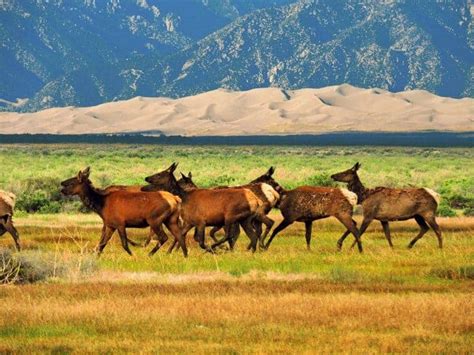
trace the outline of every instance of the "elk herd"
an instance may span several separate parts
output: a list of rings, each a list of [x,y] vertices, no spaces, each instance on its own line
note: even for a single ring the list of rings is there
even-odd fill
[[[120,238],[123,249],[131,255],[130,245],[135,246],[140,245],[127,237],[127,228],[149,228],[149,236],[143,246],[148,245],[153,238],[157,242],[148,255],[154,255],[170,238],[163,227],[172,235],[168,253],[177,246],[186,258],[188,254],[186,239],[188,232],[194,228],[194,238],[202,249],[212,252],[225,242],[232,251],[242,228],[249,239],[248,249],[255,252],[257,248],[268,249],[276,235],[295,222],[304,222],[306,245],[310,248],[313,221],[334,216],[346,229],[337,242],[339,251],[346,237],[351,233],[360,253],[364,250],[360,239],[373,219],[380,221],[389,246],[393,247],[388,222],[415,219],[421,230],[408,245],[410,249],[431,227],[436,235],[440,249],[443,245],[441,232],[436,220],[436,212],[440,199],[439,193],[427,188],[410,188],[404,189],[381,187],[365,188],[358,176],[359,162],[347,170],[330,176],[333,180],[347,184],[347,188],[303,186],[290,190],[283,188],[273,177],[275,171],[273,166],[264,174],[245,185],[228,187],[200,188],[194,184],[191,173],[176,178],[175,173],[178,164],[173,163],[169,168],[145,178],[147,184],[134,186],[113,185],[105,188],[94,187],[90,179],[90,167],[80,171],[77,175],[62,182],[61,193],[66,196],[78,196],[86,207],[98,214],[103,221],[102,234],[96,250],[100,255],[116,230]],[[13,194],[0,190],[0,236],[7,232],[12,235],[17,249],[20,250],[19,235],[13,224],[13,212],[16,198]],[[284,219],[272,230],[274,222],[268,215],[273,208],[279,208]],[[356,205],[362,205],[363,220],[359,229],[353,218],[353,210]],[[214,242],[209,246],[205,243],[205,227],[212,227],[210,235]],[[220,240],[215,236],[218,229],[223,229],[224,237]]]

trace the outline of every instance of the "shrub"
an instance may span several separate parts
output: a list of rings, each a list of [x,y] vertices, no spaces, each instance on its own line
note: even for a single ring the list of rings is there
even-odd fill
[[[438,208],[437,210],[437,214],[440,216],[445,217],[454,217],[456,216],[456,212],[447,204],[442,202]]]
[[[330,176],[321,174],[319,175],[314,175],[308,179],[308,183],[309,185],[318,186],[337,186],[336,182],[331,179]]]
[[[470,206],[468,207],[463,210],[463,214],[466,216],[474,216],[474,206]]]
[[[45,253],[40,251],[29,251],[16,254],[12,254],[8,249],[0,249],[0,284],[25,283],[32,283],[44,281],[51,277],[66,277],[71,276],[76,273],[82,274],[89,273],[96,269],[96,265],[95,258],[89,256],[71,257],[66,258],[49,253]]]
[[[19,189],[19,191],[15,191],[17,195],[17,201],[16,208],[30,213],[34,212],[49,213],[58,213],[61,209],[61,205],[66,201],[62,199],[60,191],[60,179],[44,177],[45,178],[35,178],[26,180]]]

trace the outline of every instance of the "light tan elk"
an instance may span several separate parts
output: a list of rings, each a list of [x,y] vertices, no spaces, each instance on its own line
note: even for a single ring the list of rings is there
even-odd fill
[[[164,191],[150,192],[132,192],[120,190],[106,192],[94,187],[89,179],[90,169],[87,168],[76,176],[61,182],[62,187],[61,192],[65,195],[78,195],[85,206],[97,213],[103,221],[104,226],[102,236],[97,249],[100,254],[116,230],[118,230],[123,248],[128,254],[133,255],[129,249],[126,228],[144,228],[150,226],[158,236],[161,223],[165,224],[182,248],[184,256],[187,256],[187,248],[180,236],[179,220],[180,198]],[[151,256],[159,248],[155,248],[150,252]],[[163,244],[166,240],[162,240],[157,246]]]
[[[19,234],[13,224],[13,212],[15,204],[16,196],[12,193],[6,191],[0,190],[0,236],[8,232],[12,237],[14,241],[17,250],[20,251]]]
[[[412,248],[419,239],[429,230],[429,226],[433,229],[437,237],[439,248],[442,248],[443,244],[441,231],[436,221],[436,212],[440,199],[440,195],[431,189],[425,188],[410,188],[402,189],[394,188],[378,187],[371,189],[365,188],[361,182],[357,173],[361,165],[357,162],[351,169],[332,175],[331,178],[336,181],[347,183],[349,189],[357,195],[358,199],[358,204],[361,204],[363,209],[363,220],[360,230],[360,235],[363,234],[371,222],[375,219],[381,222],[385,235],[390,247],[393,247],[389,227],[389,221],[400,221],[414,218],[420,227],[420,231],[416,237],[409,243],[408,247]],[[337,243],[341,246],[347,234],[346,232]]]

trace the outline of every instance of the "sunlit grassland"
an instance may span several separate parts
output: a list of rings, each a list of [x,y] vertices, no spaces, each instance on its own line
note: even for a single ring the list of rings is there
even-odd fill
[[[142,184],[144,177],[163,169],[175,161],[180,163],[178,170],[185,172],[192,171],[197,184],[204,187],[215,186],[221,184],[243,184],[261,174],[271,165],[277,168],[275,177],[284,187],[291,188],[304,184],[316,183],[334,173],[351,166],[357,161],[362,162],[361,179],[369,186],[427,186],[438,189],[449,183],[456,185],[458,190],[474,195],[473,185],[474,167],[472,163],[474,150],[467,148],[452,148],[352,147],[295,147],[273,146],[179,146],[115,145],[16,145],[0,145],[0,161],[2,168],[0,183],[4,188],[13,187],[30,178],[66,178],[76,174],[78,170],[87,166],[92,166],[92,178],[98,185],[115,184]]]
[[[474,280],[474,217],[439,218],[446,248],[439,251],[434,233],[430,230],[411,251],[405,247],[419,231],[413,221],[391,223],[394,250],[389,249],[379,222],[374,222],[363,237],[364,253],[349,249],[353,238],[348,236],[342,252],[336,252],[336,241],[345,230],[334,218],[313,222],[312,250],[306,250],[303,224],[296,223],[277,236],[269,250],[251,253],[246,250],[248,239],[242,231],[235,252],[219,251],[217,255],[203,252],[193,240],[191,232],[188,236],[189,256],[186,260],[180,251],[166,254],[169,242],[152,258],[147,255],[154,242],[146,248],[132,247],[132,258],[124,252],[116,234],[99,258],[92,252],[100,237],[100,218],[94,214],[67,213],[51,214],[28,214],[18,210],[14,219],[21,235],[22,255],[41,256],[55,267],[66,261],[70,272],[55,275],[36,285],[0,286],[0,352],[166,352],[230,353],[349,352],[363,353],[386,352],[471,352],[474,345]],[[304,184],[330,184],[329,175],[350,166],[356,161],[362,161],[361,178],[369,186],[427,186],[439,191],[445,198],[456,195],[474,199],[474,149],[389,148],[231,147],[48,145],[1,145],[0,150],[0,188],[12,190],[21,195],[28,180],[50,180],[55,190],[58,181],[70,177],[85,166],[92,166],[91,180],[97,185],[143,183],[143,177],[178,161],[183,172],[192,170],[196,183],[202,186],[228,185],[245,183],[261,174],[272,165],[276,167],[275,179],[288,188]],[[130,238],[143,243],[149,230],[129,231]],[[12,248],[11,236],[0,237],[0,247]],[[270,215],[278,223],[281,217],[276,209]],[[83,273],[82,263],[90,264]]]
[[[388,247],[379,226],[375,224],[363,237],[365,251],[362,255],[349,248],[351,240],[347,240],[343,253],[335,252],[335,242],[344,229],[334,220],[314,222],[312,251],[306,250],[302,225],[296,224],[277,237],[269,250],[253,254],[245,250],[248,241],[245,235],[240,236],[235,252],[220,252],[217,256],[202,252],[189,235],[190,256],[186,259],[177,251],[170,255],[161,249],[153,258],[145,254],[150,249],[133,248],[134,256],[125,255],[116,235],[99,259],[90,254],[100,235],[99,219],[92,215],[36,215],[16,218],[25,251],[49,254],[75,261],[85,256],[96,258],[96,268],[92,273],[72,278],[55,278],[37,285],[0,287],[0,351],[82,351],[239,352],[342,352],[469,352],[472,348],[474,309],[472,301],[474,253],[473,235],[474,218],[440,218],[445,240],[445,250],[438,250],[435,236],[430,231],[411,251],[405,247],[418,230],[411,222],[393,223],[394,250]],[[143,242],[147,230],[135,230],[129,236]],[[1,238],[0,246],[11,245],[10,238]],[[271,216],[278,220],[278,211]]]

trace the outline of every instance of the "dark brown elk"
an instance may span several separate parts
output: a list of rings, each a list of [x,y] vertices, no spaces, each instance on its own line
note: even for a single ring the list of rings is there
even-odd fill
[[[103,250],[115,231],[118,230],[123,248],[128,254],[133,255],[129,249],[126,228],[144,228],[150,226],[157,235],[159,235],[159,226],[164,223],[180,245],[185,256],[187,256],[187,248],[180,236],[179,219],[179,212],[181,200],[176,196],[164,191],[150,192],[133,192],[118,190],[106,192],[94,187],[89,179],[90,169],[87,168],[76,176],[61,182],[62,187],[61,192],[66,196],[78,195],[85,206],[97,213],[103,221],[104,226],[102,236],[97,249],[99,255]],[[166,240],[162,240],[149,254],[153,255]]]
[[[441,231],[436,221],[436,212],[440,199],[439,194],[432,190],[427,188],[408,188],[404,189],[394,188],[378,187],[371,189],[365,188],[361,182],[357,173],[361,165],[357,162],[353,167],[343,172],[332,175],[331,178],[336,181],[347,183],[349,189],[357,195],[358,199],[358,204],[361,204],[363,209],[363,220],[360,230],[360,235],[363,234],[371,222],[375,219],[381,222],[385,235],[390,247],[393,247],[389,227],[389,222],[406,220],[414,218],[420,227],[420,231],[416,237],[409,243],[408,247],[412,248],[419,239],[428,231],[430,226],[434,231],[438,240],[439,248],[442,248],[443,244]],[[347,234],[341,237],[339,244],[341,246]]]
[[[6,191],[0,190],[0,236],[8,232],[12,237],[14,241],[17,250],[20,251],[21,249],[19,241],[19,234],[13,224],[13,212],[15,204],[16,196],[12,193]]]
[[[359,251],[362,252],[362,245],[359,238],[359,232],[356,227],[356,222],[352,219],[353,211],[353,206],[356,204],[357,196],[346,189],[342,189],[327,187],[302,186],[292,190],[280,191],[281,196],[279,206],[284,219],[273,231],[270,238],[264,248],[268,248],[273,239],[277,234],[290,225],[295,222],[305,222],[305,235],[307,248],[310,249],[312,233],[312,221],[327,218],[332,216],[336,218],[355,236],[358,246]],[[276,183],[271,176],[262,177],[261,181],[265,181],[271,183],[270,178],[275,185]]]
[[[206,250],[209,250],[205,244],[204,233],[206,226],[224,226],[225,234],[225,238],[212,246],[211,250],[222,243],[232,239],[232,225],[238,223],[242,226],[249,237],[251,241],[251,249],[255,252],[258,238],[251,224],[252,220],[256,218],[260,220],[263,219],[261,210],[263,206],[260,201],[251,190],[244,188],[206,189],[185,189],[180,186],[172,173],[164,171],[151,176],[145,179],[150,185],[144,188],[143,191],[158,190],[166,190],[178,196],[182,199],[182,204],[181,217],[183,221],[183,226],[182,235],[184,240],[186,233],[192,228],[196,226],[200,247]],[[261,188],[273,190],[272,186],[266,185]]]

